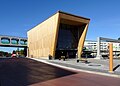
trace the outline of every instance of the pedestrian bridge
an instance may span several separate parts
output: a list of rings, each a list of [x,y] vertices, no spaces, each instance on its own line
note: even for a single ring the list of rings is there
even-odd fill
[[[0,46],[7,47],[27,47],[27,38],[18,37],[12,36],[8,36],[0,35]]]

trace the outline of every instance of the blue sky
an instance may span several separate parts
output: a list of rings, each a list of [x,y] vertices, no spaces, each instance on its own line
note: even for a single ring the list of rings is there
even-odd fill
[[[14,36],[27,37],[27,31],[31,29],[31,28],[45,20],[49,17],[55,13],[59,10],[60,10],[77,15],[89,18],[91,19],[90,23],[89,28],[86,39],[92,40],[96,40],[97,37],[100,36],[104,37],[117,39],[120,35],[119,33],[120,31],[120,0],[0,0],[0,35],[9,35]]]

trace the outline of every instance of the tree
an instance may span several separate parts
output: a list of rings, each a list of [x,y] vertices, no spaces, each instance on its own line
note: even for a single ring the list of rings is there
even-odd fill
[[[4,56],[9,57],[11,56],[11,53],[6,52],[2,51],[0,51],[0,56]]]
[[[24,50],[22,49],[18,51],[18,50],[15,51],[18,52],[20,56],[21,55],[24,55]]]
[[[120,37],[117,39],[120,40]]]

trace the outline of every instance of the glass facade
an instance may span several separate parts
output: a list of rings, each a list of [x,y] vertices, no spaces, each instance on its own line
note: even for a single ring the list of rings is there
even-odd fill
[[[58,39],[56,49],[56,57],[65,56],[67,56],[67,53],[70,57],[74,58],[77,52],[78,43],[82,33],[85,27],[85,25],[80,26],[76,25],[72,25],[64,24],[61,23],[59,27]]]
[[[78,27],[76,26],[72,26],[65,24],[60,24],[59,33],[58,37],[58,41],[57,44],[58,42],[57,47],[58,51],[60,49],[66,49],[64,50],[71,49],[76,49],[77,48],[78,34],[77,35],[78,31]],[[76,35],[73,34],[76,33]]]
[[[80,36],[80,26],[70,25],[64,24],[60,24],[58,36],[57,48],[58,50],[62,49],[66,50],[70,50],[73,49],[71,50],[77,49],[78,43]]]

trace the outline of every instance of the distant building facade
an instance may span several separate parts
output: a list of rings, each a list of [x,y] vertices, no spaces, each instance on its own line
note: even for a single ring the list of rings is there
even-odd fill
[[[89,40],[85,40],[84,47],[86,47],[87,50],[92,51],[97,51],[97,41]],[[107,51],[108,49],[108,43],[110,42],[101,42],[100,50]],[[114,43],[113,41],[113,51],[120,51],[120,43]]]

